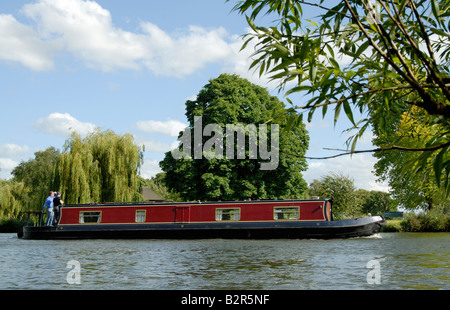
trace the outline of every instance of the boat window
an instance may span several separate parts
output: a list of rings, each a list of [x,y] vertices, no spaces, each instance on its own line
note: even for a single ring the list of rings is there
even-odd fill
[[[82,223],[100,223],[101,219],[101,212],[99,211],[88,211],[90,212],[83,211],[80,214],[79,222]]]
[[[145,222],[146,218],[146,211],[144,210],[136,210],[135,218],[135,222]]]
[[[217,208],[216,211],[216,221],[239,221],[240,219],[240,209],[238,208],[229,209],[223,208]]]
[[[294,220],[299,219],[299,207],[275,207],[274,210],[274,219],[277,220]]]

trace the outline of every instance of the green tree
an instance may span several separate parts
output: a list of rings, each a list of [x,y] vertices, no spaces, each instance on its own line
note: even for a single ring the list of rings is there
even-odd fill
[[[450,14],[450,2],[446,0],[423,1],[415,0],[388,1],[352,0],[335,1],[329,0],[312,1],[292,0],[242,0],[233,8],[246,16],[252,32],[247,35],[243,48],[247,48],[250,42],[255,43],[254,61],[251,66],[259,69],[260,74],[269,74],[272,79],[279,82],[281,89],[287,87],[286,96],[302,93],[312,98],[304,105],[296,105],[293,110],[308,111],[308,120],[319,108],[324,115],[333,107],[335,122],[343,110],[357,132],[347,142],[353,153],[357,141],[372,124],[384,131],[387,125],[384,114],[416,107],[423,117],[425,127],[439,124],[443,129],[440,133],[430,136],[422,148],[406,148],[397,144],[385,145],[375,151],[382,152],[397,149],[419,153],[417,161],[405,163],[411,168],[424,167],[425,158],[429,159],[436,174],[437,185],[444,184],[449,194],[450,158],[447,151],[450,146],[450,57],[450,38],[448,18]],[[257,26],[258,17],[267,13],[274,22],[271,26]],[[360,120],[353,118],[355,110],[367,116]],[[306,8],[313,8],[314,16],[304,14]],[[425,176],[431,169],[416,170]]]
[[[333,199],[333,214],[336,219],[348,217],[352,217],[360,215],[362,206],[357,194],[354,182],[351,178],[338,173],[330,172],[328,175],[324,176],[319,180],[314,180],[310,187],[309,192],[311,196],[317,196],[326,199]]]
[[[446,195],[446,189],[437,185],[441,182],[436,182],[437,177],[445,179],[435,168],[437,164],[427,156],[422,155],[416,152],[412,153],[405,150],[393,150],[389,152],[381,152],[376,154],[378,161],[375,166],[375,174],[383,181],[387,181],[392,190],[391,194],[396,203],[407,209],[426,209],[430,210],[436,205],[445,205],[450,203],[450,199]],[[431,126],[424,124],[423,117],[416,109],[412,110],[395,115],[389,115],[389,124],[384,131],[378,130],[378,127],[374,126],[375,139],[373,140],[374,144],[380,146],[396,144],[408,148],[425,148],[428,140],[432,137],[446,131],[440,124],[435,124]]]
[[[362,212],[367,214],[368,213],[375,215],[379,215],[389,211],[397,211],[397,206],[393,199],[391,198],[389,193],[378,191],[370,191],[365,194],[362,200]]]
[[[21,197],[21,200],[25,209],[30,210],[42,207],[50,190],[59,190],[54,187],[54,180],[56,164],[60,153],[55,147],[50,147],[43,151],[34,152],[35,157],[27,161],[23,161],[10,172],[13,176],[13,181],[18,182],[22,182],[24,185],[28,194]]]
[[[208,84],[198,93],[196,100],[187,100],[186,105],[186,115],[189,122],[189,129],[194,132],[196,128],[196,116],[202,116],[202,122],[201,133],[209,124],[216,124],[224,131],[223,138],[223,150],[217,145],[211,146],[211,152],[222,152],[224,158],[220,159],[216,156],[208,156],[209,148],[203,153],[200,159],[195,157],[175,159],[170,152],[166,153],[164,160],[159,163],[165,174],[165,184],[172,190],[179,193],[184,200],[215,200],[268,199],[288,197],[301,197],[308,186],[301,176],[301,172],[307,169],[306,162],[303,157],[308,146],[309,140],[304,124],[298,124],[294,130],[283,133],[279,138],[279,159],[277,168],[270,170],[261,170],[261,164],[268,161],[258,153],[257,159],[255,153],[250,150],[250,140],[253,134],[262,139],[261,130],[257,133],[245,132],[245,149],[240,148],[237,143],[238,137],[232,139],[224,134],[227,125],[236,125],[240,124],[244,127],[250,124],[257,126],[264,123],[277,122],[283,129],[286,125],[286,119],[277,119],[279,111],[284,111],[285,105],[275,97],[270,95],[267,90],[235,75],[222,74],[218,78],[210,80]],[[212,139],[209,135],[203,135],[201,145],[197,145],[192,133],[191,138],[194,149],[200,147]],[[226,148],[233,150],[234,156],[226,158],[225,153]],[[271,137],[271,133],[269,129],[266,136]],[[269,139],[268,149],[273,141]],[[294,154],[300,157],[296,157],[289,154]]]
[[[26,187],[23,182],[16,182],[12,180],[0,180],[0,219],[8,217],[15,218],[19,216],[20,212],[24,210],[25,206],[23,202],[23,197],[26,197],[29,193]]]
[[[82,139],[78,134],[74,133],[66,143],[57,165],[56,181],[66,204],[71,204],[95,202],[115,202],[143,200],[140,192],[141,184],[138,174],[143,161],[142,148],[135,143],[131,134],[119,135],[109,130],[105,131],[98,130]]]
[[[59,151],[53,147],[49,147],[44,151],[35,152],[35,157],[27,161],[23,161],[12,170],[12,180],[0,180],[0,218],[8,216],[14,218],[19,217],[20,213],[27,210],[40,209],[44,203],[49,191],[53,189],[53,185],[56,163],[59,155]]]

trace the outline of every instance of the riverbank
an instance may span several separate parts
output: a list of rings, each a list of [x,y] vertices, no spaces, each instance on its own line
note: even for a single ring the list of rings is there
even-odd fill
[[[386,220],[386,224],[382,229],[381,231],[384,232],[400,232],[402,231],[401,222],[404,220]]]
[[[416,214],[410,213],[405,215],[403,219],[399,219],[387,220],[386,226],[382,228],[382,232],[450,232],[450,216],[448,213],[436,212],[429,212],[425,214]]]

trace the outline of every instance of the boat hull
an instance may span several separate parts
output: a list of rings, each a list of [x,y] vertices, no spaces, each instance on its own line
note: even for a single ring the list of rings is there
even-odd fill
[[[270,222],[238,222],[216,223],[192,223],[128,224],[105,224],[61,225],[54,227],[24,227],[19,237],[26,239],[209,239],[213,238],[234,239],[323,239],[346,238],[370,236],[379,232],[385,221],[381,216],[372,216],[370,217],[333,221],[302,221]]]

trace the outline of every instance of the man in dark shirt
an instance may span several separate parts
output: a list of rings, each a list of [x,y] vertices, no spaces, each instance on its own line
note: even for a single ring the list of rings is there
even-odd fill
[[[56,196],[53,201],[53,209],[54,215],[53,224],[55,225],[58,223],[60,214],[60,208],[63,203],[64,203],[61,199],[61,193],[57,191]]]

